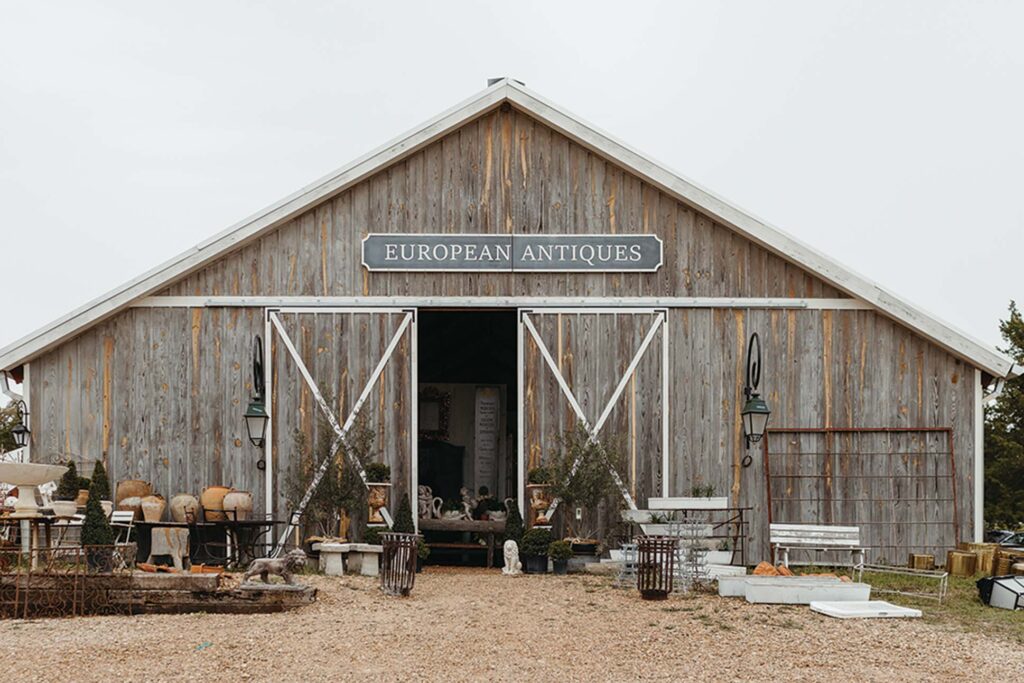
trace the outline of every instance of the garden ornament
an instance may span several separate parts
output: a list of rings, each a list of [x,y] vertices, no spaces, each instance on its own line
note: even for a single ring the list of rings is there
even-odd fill
[[[506,575],[512,576],[520,574],[522,569],[522,565],[519,558],[519,550],[516,541],[510,539],[505,541],[503,546],[504,562],[502,573]]]
[[[306,554],[300,549],[293,549],[282,558],[264,558],[253,560],[243,577],[243,583],[257,575],[261,576],[263,582],[269,584],[269,576],[272,574],[281,576],[287,584],[294,585],[293,572],[298,568],[304,567],[306,563]]]

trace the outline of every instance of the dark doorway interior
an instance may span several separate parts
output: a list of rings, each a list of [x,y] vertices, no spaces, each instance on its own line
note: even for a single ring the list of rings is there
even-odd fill
[[[456,506],[461,500],[460,490],[464,487],[478,495],[483,486],[488,494],[500,500],[517,495],[516,468],[516,405],[516,310],[421,310],[418,314],[419,435],[418,454],[418,484],[431,487],[432,510]],[[477,564],[485,559],[475,546],[477,540],[471,533],[425,532],[427,542],[432,546],[431,562]]]

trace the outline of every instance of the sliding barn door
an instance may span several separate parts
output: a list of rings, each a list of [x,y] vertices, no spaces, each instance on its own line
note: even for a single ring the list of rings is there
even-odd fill
[[[272,374],[268,387],[271,418],[272,479],[276,518],[285,519],[301,498],[301,468],[310,466],[303,450],[323,452],[341,436],[369,443],[373,454],[370,460],[387,463],[391,468],[392,497],[387,508],[394,510],[415,477],[415,311],[404,309],[312,309],[268,310],[268,332]],[[353,517],[353,527],[365,520],[365,510]]]
[[[624,464],[616,473],[624,506],[644,506],[649,497],[667,495],[667,418],[668,414],[666,310],[658,309],[563,309],[543,308],[520,310],[520,486],[523,499],[527,471],[547,461],[560,435],[581,422],[597,441],[617,444],[624,453]],[[599,527],[614,523],[617,513],[611,509]]]

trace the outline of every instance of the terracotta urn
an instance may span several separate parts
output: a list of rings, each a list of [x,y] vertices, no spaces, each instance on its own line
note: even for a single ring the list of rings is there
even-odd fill
[[[141,480],[123,480],[117,483],[114,500],[115,505],[119,505],[122,500],[129,497],[133,497],[142,498],[151,495],[153,492],[151,483]]]
[[[147,522],[157,522],[161,521],[166,504],[165,499],[159,493],[141,498],[141,506],[143,518]]]
[[[547,512],[552,503],[547,484],[527,484],[530,513],[531,517],[531,526],[536,525],[545,526],[549,524],[547,516]]]
[[[386,507],[388,503],[389,493],[392,485],[389,483],[371,483],[368,483],[368,524],[384,524],[386,523],[380,511],[381,508]]]
[[[133,511],[136,520],[142,518],[142,498],[137,496],[130,496],[122,499],[116,504],[116,509],[120,511]]]
[[[89,493],[88,489],[79,489],[77,496],[74,502],[78,507],[83,507],[88,503]]]
[[[231,487],[221,486],[211,486],[204,489],[200,496],[200,503],[204,513],[204,517],[206,521],[222,521],[226,520],[223,502],[226,495],[232,491]]]
[[[224,496],[222,505],[227,519],[238,521],[242,521],[250,519],[253,508],[253,495],[249,492],[232,490]]]
[[[199,515],[199,500],[193,495],[184,493],[180,493],[172,498],[170,502],[170,516],[173,521],[181,523],[185,523],[198,521]]]

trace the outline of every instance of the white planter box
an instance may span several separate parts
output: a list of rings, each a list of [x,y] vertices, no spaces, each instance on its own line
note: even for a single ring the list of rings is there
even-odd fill
[[[844,601],[869,601],[871,585],[862,583],[842,582],[823,584],[792,583],[791,578],[778,578],[774,582],[754,583],[748,584],[746,588],[746,600],[751,603],[782,604],[800,604],[807,605],[815,601],[835,602]]]
[[[721,565],[730,565],[732,562],[733,554],[733,550],[710,550],[706,556],[706,561],[708,564]]]
[[[815,601],[810,604],[810,609],[815,612],[842,619],[859,618],[920,618],[922,614],[921,610],[897,606],[884,601],[869,601],[863,602],[857,601],[831,602]]]
[[[648,504],[649,510],[662,510],[666,511],[679,510],[723,510],[729,507],[729,497],[672,497],[670,498],[650,498]]]
[[[773,583],[780,580],[780,577],[766,576],[754,576],[740,575],[738,576],[720,576],[718,582],[718,594],[723,597],[745,597],[748,585],[760,583]],[[836,584],[841,582],[839,578],[817,577],[790,577],[781,579],[795,584]]]

